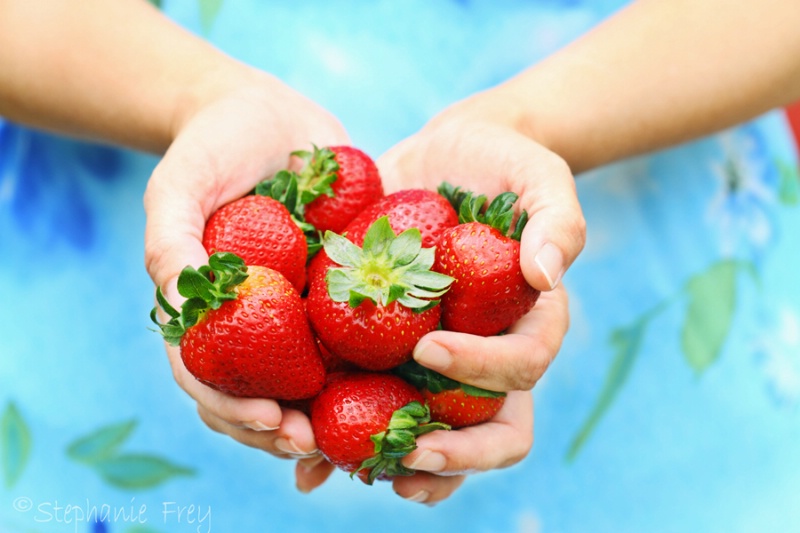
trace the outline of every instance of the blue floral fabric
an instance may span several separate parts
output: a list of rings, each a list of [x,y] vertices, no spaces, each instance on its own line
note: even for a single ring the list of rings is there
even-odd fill
[[[384,483],[370,488],[339,474],[312,494],[302,496],[293,489],[293,466],[209,431],[195,415],[193,402],[173,382],[159,336],[149,329],[154,290],[142,264],[144,216],[141,199],[155,157],[66,139],[1,122],[0,131],[0,532],[255,532],[455,530],[466,532],[716,532],[797,531],[800,519],[800,287],[795,269],[800,255],[800,197],[797,150],[784,114],[777,110],[744,125],[692,143],[605,167],[578,177],[578,188],[588,225],[587,248],[563,280],[570,293],[572,324],[561,353],[536,389],[536,443],[530,456],[512,468],[472,476],[452,498],[434,508],[404,502]],[[238,58],[274,73],[336,114],[349,130],[355,144],[376,156],[417,129],[445,105],[512,75],[583,33],[623,4],[620,0],[340,2],[174,1],[157,2],[167,15]]]

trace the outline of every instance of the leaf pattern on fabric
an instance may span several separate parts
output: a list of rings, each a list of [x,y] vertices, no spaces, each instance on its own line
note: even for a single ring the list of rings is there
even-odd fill
[[[67,449],[67,454],[73,461],[92,463],[112,457],[133,432],[137,424],[136,419],[124,422],[104,426],[91,433],[72,442]]]
[[[66,453],[71,460],[86,465],[96,472],[107,483],[118,488],[133,490],[149,489],[160,485],[177,476],[191,476],[196,473],[193,469],[176,464],[167,459],[154,454],[121,452],[120,449],[132,434],[137,424],[137,420],[130,420],[99,427],[93,431],[74,440],[67,446]]]
[[[647,327],[650,321],[651,314],[647,314],[636,321],[633,325],[616,329],[611,332],[610,342],[614,350],[614,356],[604,384],[597,401],[589,415],[571,442],[566,457],[567,461],[573,461],[593,432],[598,423],[608,410],[627,380],[639,353],[641,344]]]
[[[566,454],[567,462],[573,461],[593,433],[599,422],[607,412],[625,384],[638,357],[645,334],[652,321],[678,298],[688,299],[687,309],[680,333],[683,357],[696,374],[701,374],[716,362],[729,335],[736,305],[737,275],[743,271],[747,272],[757,281],[757,273],[754,265],[748,262],[733,260],[719,260],[702,272],[689,278],[683,289],[673,297],[667,298],[650,310],[644,313],[631,325],[613,330],[610,339],[610,345],[615,353],[601,392],[587,418],[573,438]]]
[[[736,284],[737,264],[733,261],[721,261],[702,273],[694,276],[688,282],[685,289],[690,299],[681,334],[681,346],[685,360],[696,373],[701,373],[717,360],[729,333],[736,303]]]
[[[198,0],[201,22],[203,29],[206,33],[210,31],[212,26],[218,15],[222,6],[223,2],[222,0]]]
[[[12,488],[20,478],[30,458],[32,445],[32,437],[28,426],[13,401],[8,403],[0,420],[0,449],[2,453],[2,468],[6,488]]]
[[[127,489],[149,489],[160,485],[176,476],[192,476],[195,472],[191,469],[177,465],[162,457],[149,454],[120,454],[93,462],[89,465],[109,484],[118,488]]]
[[[778,199],[783,205],[790,206],[796,206],[800,204],[800,166],[783,161],[777,161],[777,164],[780,176],[780,181],[778,193]]]

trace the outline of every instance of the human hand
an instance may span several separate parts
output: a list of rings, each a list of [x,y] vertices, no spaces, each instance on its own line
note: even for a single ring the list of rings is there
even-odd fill
[[[403,459],[404,465],[417,471],[413,476],[393,478],[393,490],[400,496],[411,501],[432,505],[448,498],[460,487],[468,474],[513,466],[526,457],[533,445],[533,401],[531,391],[515,391],[509,393],[503,406],[491,420],[485,423],[452,431],[434,431],[418,438],[416,450]],[[321,457],[298,460],[296,469],[297,487],[304,492],[308,492],[320,486],[336,468]]]
[[[559,350],[569,322],[566,292],[559,283],[562,275],[579,253],[585,243],[585,224],[577,197],[573,175],[563,160],[517,130],[512,97],[492,90],[475,96],[451,107],[436,117],[418,133],[401,142],[377,161],[388,192],[404,188],[435,188],[443,181],[492,197],[506,191],[512,191],[519,195],[518,208],[526,210],[530,217],[521,237],[521,269],[528,283],[543,292],[534,308],[502,336],[484,337],[446,331],[433,331],[421,339],[414,352],[414,358],[420,363],[453,379],[488,389],[506,391],[531,389],[542,375]]]
[[[212,85],[188,101],[186,109],[178,110],[175,138],[149,180],[144,199],[146,213],[145,258],[148,272],[174,307],[183,299],[177,294],[176,277],[187,264],[197,267],[208,262],[202,239],[205,222],[214,211],[223,205],[246,194],[261,180],[288,166],[290,151],[307,148],[311,142],[321,146],[349,143],[348,137],[339,122],[327,112],[269,75],[242,67],[234,78],[228,77],[223,87]],[[167,345],[166,349],[176,382],[196,401],[200,417],[210,428],[247,445],[262,449],[281,457],[300,457],[316,454],[316,447],[308,418],[296,410],[282,410],[275,400],[234,398],[212,389],[197,381],[184,366],[178,348]]]
[[[415,358],[421,363],[454,379],[489,389],[510,391],[503,407],[489,422],[449,432],[436,431],[419,438],[417,449],[402,461],[417,472],[414,476],[394,478],[393,488],[401,497],[432,505],[451,496],[469,473],[511,466],[524,458],[533,445],[533,405],[531,389],[559,350],[569,322],[566,291],[559,283],[561,276],[583,246],[585,229],[572,175],[562,160],[514,129],[511,118],[498,112],[495,102],[480,96],[445,111],[417,134],[405,140],[377,161],[388,193],[407,188],[435,188],[443,181],[493,197],[505,191],[513,191],[520,196],[520,208],[527,210],[531,217],[522,236],[522,269],[528,283],[543,291],[535,307],[510,328],[506,335],[486,338],[446,331],[436,331],[424,336],[415,350]],[[320,459],[305,459],[298,462],[296,473],[298,487],[307,492],[322,484],[334,468]],[[428,348],[443,346],[452,354],[452,363],[445,366],[434,365],[425,358]]]

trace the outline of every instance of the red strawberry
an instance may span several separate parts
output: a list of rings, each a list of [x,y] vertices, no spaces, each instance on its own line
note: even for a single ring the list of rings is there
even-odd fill
[[[456,279],[441,301],[443,329],[485,336],[497,335],[512,325],[533,307],[540,293],[526,282],[520,269],[520,247],[519,238],[527,220],[527,214],[523,211],[512,234],[508,235],[513,217],[512,207],[517,198],[516,194],[509,192],[500,195],[483,211],[486,196],[475,196],[450,188],[449,194],[459,208],[459,219],[461,223],[445,232],[438,242],[435,270]],[[443,193],[447,193],[448,186],[443,186]]]
[[[318,348],[305,316],[299,294],[283,275],[272,269],[256,266],[247,267],[242,259],[231,253],[216,253],[210,257],[208,265],[197,269],[186,267],[178,278],[178,292],[187,299],[178,312],[165,300],[159,287],[157,294],[158,303],[172,319],[161,325],[156,318],[157,309],[152,309],[151,318],[160,328],[167,342],[180,347],[183,361],[189,371],[200,381],[218,390],[234,396],[293,400],[313,397],[320,391],[325,381],[325,372]]]
[[[422,248],[420,231],[412,228],[396,236],[389,225],[388,217],[382,217],[372,225],[365,238],[363,249],[341,236],[327,231],[323,248],[335,267],[329,267],[325,276],[318,275],[311,281],[307,301],[308,317],[317,336],[326,348],[343,359],[369,370],[387,370],[408,360],[415,345],[420,338],[437,327],[440,315],[437,299],[446,291],[453,279],[429,270],[434,261],[433,248]]]
[[[413,385],[422,392],[424,399],[430,410],[432,420],[447,424],[453,428],[459,428],[475,425],[489,420],[494,417],[503,405],[505,401],[506,394],[502,392],[494,392],[458,382],[420,365],[413,360],[393,370],[394,373]]]
[[[420,231],[423,248],[434,247],[440,236],[445,230],[458,224],[458,215],[448,199],[436,192],[422,189],[408,189],[396,192],[382,198],[365,209],[355,217],[345,229],[345,236],[357,245],[361,245],[368,230],[375,221],[384,216],[388,216],[391,227],[398,234],[408,229],[415,228]]]
[[[311,410],[311,423],[318,447],[327,460],[341,469],[359,477],[370,485],[376,479],[387,479],[401,475],[410,475],[414,473],[399,462],[404,456],[416,449],[416,436],[439,429],[449,429],[445,424],[431,423],[428,410],[424,404],[420,392],[397,376],[380,373],[351,373],[333,376],[313,402]]]
[[[363,151],[351,146],[334,146],[321,149],[314,148],[313,152],[299,151],[292,153],[305,161],[305,166],[300,172],[299,188],[301,192],[310,191],[318,196],[305,206],[305,220],[321,232],[330,231],[338,233],[361,211],[384,195],[382,182],[374,161]]]
[[[458,215],[448,199],[435,192],[422,189],[408,189],[396,192],[379,199],[356,216],[344,230],[343,236],[358,246],[362,245],[367,231],[371,225],[381,217],[387,216],[393,231],[398,234],[408,229],[416,228],[420,231],[423,248],[433,248],[444,230],[458,224]],[[322,249],[309,263],[307,273],[308,282],[320,275],[324,276],[328,268],[335,265]]]
[[[231,252],[241,257],[247,265],[268,267],[283,274],[299,292],[305,287],[305,267],[307,259],[307,250],[306,239],[302,230],[293,220],[287,208],[274,198],[250,195],[231,202],[220,208],[209,219],[204,230],[203,245],[209,255],[219,252]]]
[[[330,230],[339,233],[361,211],[384,195],[382,183],[375,163],[366,153],[352,146],[334,146],[320,149],[314,146],[312,151],[294,151],[291,155],[301,158],[304,164],[299,172],[281,171],[271,178],[260,183],[256,188],[256,193],[273,197],[284,202],[296,218],[309,224],[317,231],[322,232]]]

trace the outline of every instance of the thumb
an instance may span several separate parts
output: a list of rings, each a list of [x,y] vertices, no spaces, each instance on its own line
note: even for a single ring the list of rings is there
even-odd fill
[[[563,275],[584,247],[586,238],[586,224],[578,198],[574,178],[569,168],[563,160],[539,145],[535,145],[535,150],[541,152],[519,171],[521,180],[517,189],[521,191],[520,206],[527,211],[529,218],[521,237],[521,268],[526,281],[534,288],[545,291],[554,289],[559,283]]]

